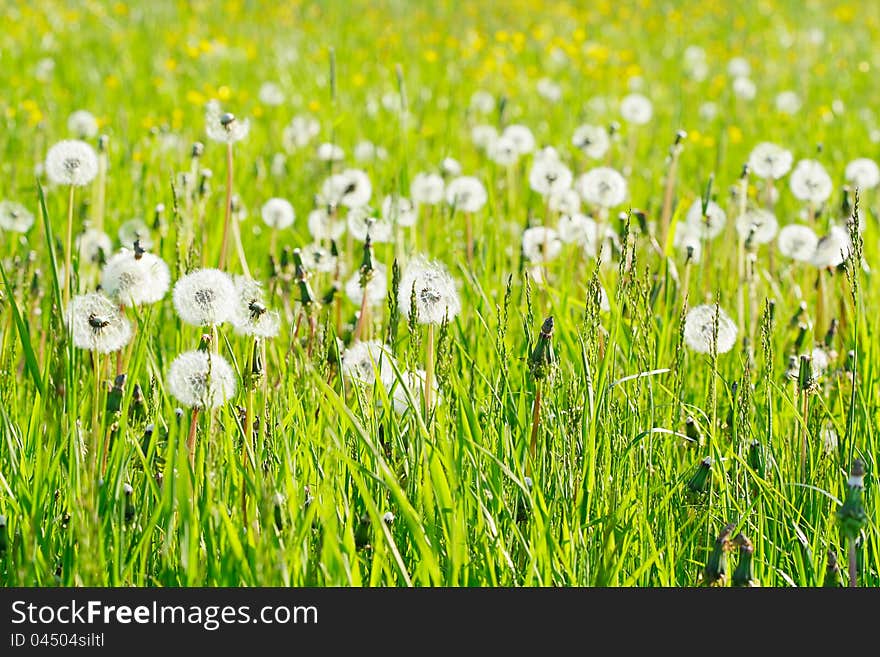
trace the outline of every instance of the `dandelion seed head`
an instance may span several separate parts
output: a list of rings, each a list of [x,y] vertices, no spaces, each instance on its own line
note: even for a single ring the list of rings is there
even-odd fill
[[[136,241],[144,249],[149,249],[153,247],[153,242],[150,229],[142,219],[136,218],[125,221],[121,224],[117,232],[117,236],[121,246],[134,251]]]
[[[690,349],[698,353],[710,353],[712,349],[713,339],[715,335],[716,312],[717,310],[717,332],[716,349],[718,354],[725,353],[733,348],[736,341],[737,331],[736,325],[723,309],[713,304],[698,305],[690,309],[685,317],[684,338],[685,342]]]
[[[382,203],[382,217],[385,221],[393,226],[410,227],[416,223],[417,215],[414,205],[410,199],[396,195],[386,195]]]
[[[498,131],[494,126],[487,124],[480,124],[473,127],[471,131],[471,139],[474,145],[480,149],[488,150],[491,146],[499,137]]]
[[[0,230],[19,233],[25,233],[29,231],[34,223],[34,216],[26,207],[19,203],[11,201],[5,200],[0,202]]]
[[[346,169],[340,173],[332,175],[324,181],[321,190],[321,199],[324,203],[353,208],[367,205],[372,195],[372,185],[368,175],[360,169]]]
[[[76,243],[80,258],[80,262],[85,262],[98,263],[107,260],[110,255],[113,251],[113,243],[110,237],[105,233],[96,229],[88,228],[76,237]]]
[[[782,228],[779,232],[777,240],[779,251],[785,256],[794,260],[804,262],[809,262],[812,258],[816,250],[818,243],[818,238],[814,231],[807,226],[798,224],[792,224]]]
[[[706,240],[712,239],[721,233],[726,223],[726,214],[720,206],[713,201],[709,201],[706,210],[705,217],[703,213],[702,200],[698,198],[691,205],[685,217],[686,230],[696,235],[701,239]]]
[[[305,115],[299,115],[292,118],[282,132],[282,146],[289,152],[305,147],[320,133],[320,123],[313,117]],[[325,160],[319,154],[319,159]]]
[[[832,193],[833,185],[830,177],[821,163],[816,160],[804,159],[798,162],[790,176],[790,185],[793,195],[799,200],[816,204],[825,202]]]
[[[217,353],[195,350],[181,353],[170,364],[167,376],[168,391],[182,406],[209,409],[220,407],[235,395],[237,385],[235,373],[227,360]]]
[[[631,93],[623,98],[620,105],[620,112],[623,119],[629,123],[636,125],[642,125],[646,124],[651,120],[653,113],[653,106],[650,100],[644,95],[637,93]]]
[[[790,151],[774,143],[768,142],[761,142],[754,147],[749,156],[748,161],[749,170],[754,175],[763,179],[780,179],[789,172],[793,163],[793,157]]]
[[[272,107],[276,107],[282,105],[285,101],[284,93],[280,86],[276,83],[271,81],[266,81],[260,87],[258,93],[258,100],[264,105]]]
[[[598,160],[604,157],[610,146],[610,139],[607,131],[604,127],[584,124],[576,128],[572,137],[572,144],[583,152],[588,157]]]
[[[329,212],[327,206],[322,206],[311,211],[309,214],[307,222],[309,232],[315,240],[338,240],[345,232],[347,228],[346,221]]]
[[[45,172],[49,180],[54,184],[72,186],[86,186],[97,176],[98,166],[97,152],[90,145],[83,141],[77,140],[63,140],[52,146],[47,153],[45,163]]]
[[[78,139],[90,139],[96,136],[99,128],[97,120],[93,114],[86,110],[76,110],[68,118],[67,126],[70,133]]]
[[[301,250],[301,256],[305,267],[310,271],[321,273],[335,273],[340,262],[336,256],[332,255],[331,251],[317,243],[313,243],[305,246]]]
[[[462,170],[461,164],[456,159],[447,156],[440,162],[440,168],[444,175],[452,177],[458,176],[461,174]]]
[[[503,138],[509,140],[519,155],[525,155],[532,152],[535,147],[535,139],[533,133],[527,126],[516,124],[511,124],[504,129],[499,139]]]
[[[489,92],[485,90],[477,90],[472,95],[470,101],[470,107],[472,111],[483,114],[487,114],[493,111],[495,107],[495,100],[493,95]]]
[[[223,271],[208,268],[196,270],[182,277],[175,283],[173,291],[173,300],[176,311],[183,322],[196,326],[215,326],[231,320],[234,315],[237,297],[234,283],[231,277]]]
[[[439,174],[425,173],[418,173],[413,179],[410,185],[410,195],[414,203],[418,205],[435,205],[441,203],[444,197],[445,184],[443,179]]]
[[[488,146],[487,151],[488,157],[496,164],[503,167],[509,167],[514,165],[518,161],[520,154],[514,141],[509,137],[502,135]]]
[[[748,77],[751,73],[751,67],[748,61],[743,57],[734,57],[729,60],[727,68],[728,74],[734,77]]]
[[[373,243],[387,243],[393,240],[393,225],[383,218],[375,217],[371,208],[362,206],[349,210],[347,217],[347,227],[352,237],[361,242],[365,242],[368,234]]]
[[[135,251],[123,248],[120,252],[112,256],[103,268],[101,279],[101,285],[103,292],[120,304],[128,306],[136,306],[155,303],[163,299],[170,286],[170,269],[163,259],[151,253]]]
[[[291,203],[285,199],[276,197],[268,200],[261,206],[261,217],[265,224],[271,228],[281,230],[289,227],[294,223],[295,217],[295,212]]]
[[[835,225],[830,228],[828,233],[819,239],[809,262],[819,268],[833,268],[842,264],[850,256],[852,245],[848,231],[843,227]]]
[[[580,176],[574,186],[586,203],[603,208],[610,208],[621,204],[626,200],[628,189],[626,179],[617,171],[609,167],[597,167]]]
[[[778,221],[773,213],[763,209],[752,209],[737,218],[736,223],[736,229],[739,235],[744,239],[751,239],[752,244],[765,244],[771,242],[776,236],[778,229]]]
[[[243,140],[249,133],[250,124],[248,119],[240,119],[231,114],[223,112],[218,101],[212,100],[206,106],[205,119],[206,133],[209,139],[220,143],[231,144]]]
[[[279,313],[266,307],[265,293],[261,284],[257,281],[245,276],[235,276],[234,281],[236,297],[234,311],[230,320],[238,334],[268,339],[276,337],[280,329],[280,317]]]
[[[418,322],[422,324],[441,324],[445,318],[452,319],[461,312],[461,303],[455,281],[441,262],[427,260],[423,257],[416,257],[409,261],[402,274],[399,286],[398,305],[402,314],[409,319],[412,308],[411,298],[414,294]]]
[[[446,188],[446,199],[448,204],[452,206],[458,211],[474,213],[479,211],[485,204],[488,199],[488,195],[484,186],[477,178],[470,176],[464,176],[455,178],[449,182]]]
[[[734,77],[732,88],[734,93],[739,99],[749,101],[754,99],[757,93],[757,88],[754,82],[749,77],[743,76]]]
[[[598,227],[594,220],[580,213],[561,216],[557,223],[557,230],[558,236],[561,242],[580,245],[588,256],[595,257],[597,253],[598,241]]]
[[[541,226],[527,228],[522,234],[522,252],[525,258],[531,263],[545,263],[553,260],[560,254],[562,247],[562,242],[557,231],[554,229]]]
[[[565,189],[563,190],[556,190],[550,193],[547,198],[548,206],[550,210],[561,215],[570,215],[579,213],[581,208],[581,198],[577,191],[573,189]]]
[[[779,92],[775,99],[775,104],[778,111],[784,114],[792,115],[798,112],[802,105],[801,100],[797,93],[790,90]]]
[[[326,142],[319,145],[316,150],[316,156],[319,161],[328,162],[337,162],[343,160],[345,156],[345,153],[343,149],[337,145]]]
[[[876,162],[869,158],[859,158],[847,164],[845,171],[845,179],[855,187],[861,190],[871,189],[880,184],[880,168]]]
[[[545,157],[534,161],[529,174],[529,183],[532,190],[544,196],[563,192],[571,188],[573,177],[571,170],[564,164],[558,160]]]
[[[378,341],[357,341],[343,352],[341,358],[341,372],[344,377],[362,386],[372,386],[376,381],[378,372],[378,378],[383,381],[387,381],[394,377],[393,356],[389,347]]]
[[[117,305],[101,293],[89,293],[75,296],[71,300],[65,317],[71,332],[74,346],[81,349],[107,354],[118,351],[128,344],[132,335],[131,323],[120,311]]]
[[[702,247],[702,241],[697,231],[685,222],[677,222],[673,240],[673,244],[686,258],[689,257],[692,264],[696,264],[701,261]]]

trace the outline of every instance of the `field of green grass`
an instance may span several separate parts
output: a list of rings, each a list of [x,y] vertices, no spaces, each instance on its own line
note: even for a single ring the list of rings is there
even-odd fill
[[[880,586],[879,306],[880,234],[880,108],[876,104],[880,4],[838,0],[511,2],[346,2],[0,0],[0,484],[0,586]]]

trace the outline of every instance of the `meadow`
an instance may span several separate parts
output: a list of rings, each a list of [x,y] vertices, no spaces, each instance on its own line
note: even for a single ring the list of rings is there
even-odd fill
[[[878,387],[880,227],[880,118],[876,90],[880,4],[850,1],[649,2],[340,2],[3,0],[0,65],[0,584],[6,586],[877,586],[880,582]]]

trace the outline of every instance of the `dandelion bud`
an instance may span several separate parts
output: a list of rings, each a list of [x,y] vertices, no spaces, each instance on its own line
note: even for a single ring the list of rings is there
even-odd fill
[[[620,123],[616,121],[612,121],[607,127],[607,132],[610,138],[620,132],[621,127]]]
[[[175,419],[179,421],[183,419],[184,415],[184,411],[182,408],[178,407],[174,410],[175,415]]]
[[[856,358],[856,354],[854,350],[848,350],[847,355],[844,366],[844,370],[849,373],[854,372],[855,368]]]
[[[836,554],[833,550],[828,550],[827,555],[827,560],[825,576],[823,582],[823,587],[828,588],[837,588],[841,587],[840,570]]]
[[[201,335],[198,350],[200,352],[206,353],[210,351],[211,345],[213,341],[213,336],[206,333]]]
[[[282,529],[283,525],[283,517],[284,497],[280,492],[273,495],[274,523],[277,529]]]
[[[391,525],[394,521],[395,520],[395,516],[392,512],[388,511],[383,516],[383,520],[387,525]]]
[[[119,374],[116,377],[107,399],[107,404],[106,409],[109,414],[115,414],[120,411],[124,394],[124,389],[126,378],[126,374]]]
[[[675,140],[674,142],[677,146],[682,141],[687,138],[687,132],[681,129],[676,131]]]
[[[210,181],[213,175],[212,171],[209,169],[202,169],[200,172],[198,194],[201,198],[207,196],[210,192]]]
[[[699,445],[703,445],[703,437],[698,428],[694,418],[691,416],[687,416],[685,423],[685,431],[688,438],[693,442]]]
[[[708,490],[712,469],[713,461],[711,457],[707,457],[702,460],[694,473],[687,483],[687,487],[691,492],[699,495],[704,493]]]
[[[316,301],[315,295],[309,283],[309,274],[304,265],[300,249],[295,249],[292,254],[295,268],[294,276],[300,291],[300,301],[303,305],[308,307]]]
[[[250,381],[252,388],[264,376],[264,366],[262,354],[262,350],[258,339],[255,339],[253,344],[251,364]]]
[[[109,135],[103,134],[99,136],[97,144],[99,153],[104,153],[107,151],[109,144]]]
[[[726,525],[717,538],[704,570],[704,584],[708,586],[724,586],[726,582],[727,566],[727,554],[732,548],[732,544],[729,537],[735,526],[733,523]]]
[[[370,520],[369,515],[365,513],[359,519],[355,532],[355,544],[357,549],[362,549],[369,546],[370,536]]]
[[[552,337],[554,326],[554,321],[552,316],[544,320],[537,343],[530,355],[528,361],[530,371],[536,380],[542,380],[550,375],[556,362],[556,359],[552,344]]]
[[[815,383],[813,376],[812,363],[811,355],[804,354],[800,356],[799,363],[798,388],[803,392],[808,391],[814,387]]]
[[[836,514],[843,535],[851,541],[855,540],[861,531],[867,523],[867,515],[863,503],[863,496],[865,469],[864,464],[861,459],[856,459],[853,464],[847,484],[847,492],[843,504]]]
[[[802,349],[807,335],[809,331],[809,325],[805,323],[798,324],[798,333],[795,339],[794,344],[794,350],[798,351]]]
[[[136,512],[133,502],[133,487],[127,483],[123,485],[123,490],[125,498],[124,517],[126,522],[130,522],[134,517]]]
[[[792,354],[788,358],[786,373],[786,378],[787,378],[795,382],[798,378],[799,370],[799,361],[797,355]]]
[[[830,323],[829,328],[824,338],[824,343],[826,347],[831,347],[833,341],[837,333],[839,326],[839,320],[833,317]]]
[[[753,559],[754,547],[750,540],[740,532],[735,538],[733,542],[739,549],[739,558],[737,566],[732,575],[732,584],[736,587],[753,587],[758,584],[754,577],[753,566]]]
[[[204,151],[204,143],[196,141],[198,142],[193,143],[191,150],[191,157],[194,159],[198,159],[203,155]]]

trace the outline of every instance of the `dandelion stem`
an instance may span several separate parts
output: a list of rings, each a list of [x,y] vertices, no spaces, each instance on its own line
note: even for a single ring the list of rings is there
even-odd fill
[[[427,324],[426,354],[425,381],[425,415],[427,421],[430,416],[433,403],[434,356],[434,324]]]
[[[228,246],[228,235],[230,230],[231,224],[232,194],[233,168],[233,147],[231,141],[227,146],[226,160],[227,164],[224,228],[222,238],[221,249],[218,264],[219,269],[224,269],[226,262]]]
[[[195,446],[198,423],[198,418],[200,409],[197,406],[192,408],[192,416],[187,442],[187,449],[191,466],[194,466],[195,454]]]
[[[531,476],[532,472],[532,463],[536,460],[537,443],[540,426],[540,412],[542,396],[542,379],[536,379],[536,389],[535,398],[533,403],[532,426],[529,448],[529,459],[526,465],[526,472],[527,476]]]
[[[66,240],[64,280],[64,304],[66,309],[69,304],[72,285],[72,254],[73,232],[73,222],[74,206],[75,186],[70,184],[69,189]]]
[[[666,180],[661,217],[660,246],[665,254],[669,227],[669,223],[671,218],[677,173],[677,166],[679,155],[679,149],[673,148],[671,154]]]
[[[849,577],[848,588],[857,588],[857,556],[855,539],[850,538],[848,541],[848,567]]]
[[[473,236],[473,230],[471,213],[465,212],[466,247],[467,260],[468,266],[471,270],[473,267],[473,257],[474,253]]]

